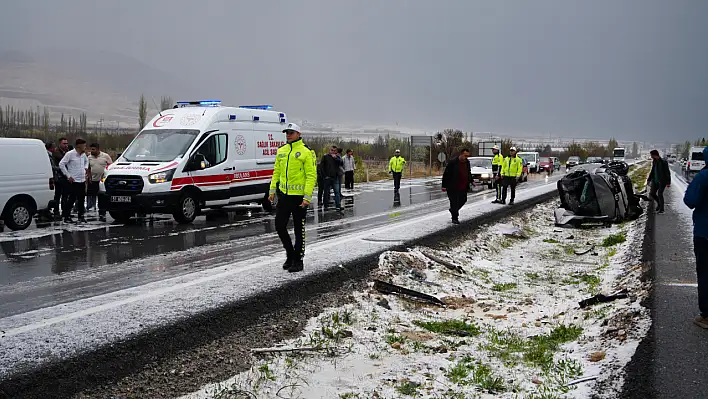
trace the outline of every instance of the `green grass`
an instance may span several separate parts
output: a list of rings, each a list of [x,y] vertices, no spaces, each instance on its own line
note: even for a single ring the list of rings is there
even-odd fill
[[[392,345],[397,342],[401,344],[401,345],[405,344],[406,340],[405,337],[401,336],[402,335],[392,334],[391,333],[386,335],[385,340],[387,344]]]
[[[490,367],[480,362],[475,362],[469,355],[462,359],[454,366],[446,371],[445,376],[452,382],[459,385],[474,385],[491,393],[495,393],[504,392],[506,389],[503,378],[495,375]]]
[[[564,245],[564,250],[565,254],[570,255],[576,254],[575,253],[575,248],[571,245],[566,245],[565,247]]]
[[[517,287],[517,283],[497,283],[492,286],[492,291],[499,292],[503,292],[515,289]]]
[[[612,257],[616,255],[617,251],[616,248],[612,248],[608,251],[607,255],[608,257]]]
[[[612,234],[604,238],[602,245],[604,247],[610,247],[619,244],[624,243],[626,240],[626,234],[625,232],[621,232],[617,234]]]
[[[349,393],[344,393],[339,395],[339,398],[342,399],[356,399],[360,398],[360,395],[352,392],[347,392]]]
[[[570,277],[563,280],[563,284],[570,285],[577,285],[584,282],[588,287],[588,291],[593,292],[598,288],[601,282],[600,278],[595,275],[584,273],[573,273]]]
[[[532,281],[535,281],[539,279],[540,277],[540,275],[536,272],[526,272],[525,274],[526,278]]]
[[[506,237],[505,237],[500,240],[499,244],[501,248],[509,248],[513,245],[513,241],[510,239]]]
[[[487,333],[489,340],[487,344],[482,346],[482,349],[489,351],[491,355],[495,356],[501,360],[508,366],[513,366],[522,362],[531,365],[540,367],[545,370],[549,369],[553,364],[553,359],[554,353],[558,351],[561,345],[565,343],[577,340],[582,333],[583,329],[581,327],[572,325],[568,326],[562,324],[557,326],[548,334],[535,336],[525,339],[510,331],[499,331],[491,328]]]
[[[452,319],[453,320],[437,321],[418,321],[420,320],[413,321],[413,324],[428,331],[446,335],[459,335],[459,332],[463,332],[471,336],[479,335],[481,331],[479,327],[475,324],[466,322],[462,320],[458,320]]]
[[[543,241],[544,243],[557,244],[560,242],[554,239],[544,239]]]
[[[396,391],[404,395],[412,396],[417,395],[420,384],[415,382],[410,381],[406,381],[396,387]]]

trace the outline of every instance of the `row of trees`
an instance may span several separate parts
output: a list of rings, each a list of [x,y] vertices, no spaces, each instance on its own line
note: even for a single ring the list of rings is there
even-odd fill
[[[14,106],[6,105],[4,108],[0,106],[0,132],[4,136],[11,136],[26,131],[34,132],[37,131],[48,134],[52,131],[62,133],[72,133],[86,130],[87,119],[85,113],[81,113],[78,120],[71,115],[67,117],[62,113],[58,124],[52,125],[51,117],[47,107],[26,110],[15,109]]]

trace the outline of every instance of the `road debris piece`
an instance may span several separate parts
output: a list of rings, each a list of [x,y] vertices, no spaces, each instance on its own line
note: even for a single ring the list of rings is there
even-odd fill
[[[567,386],[571,386],[579,384],[584,382],[596,380],[599,377],[597,376],[587,376],[589,377],[585,377],[571,381],[567,384]]]
[[[255,348],[251,348],[251,353],[256,354],[274,353],[293,352],[321,351],[328,348],[320,347],[289,347],[283,346],[281,347]]]
[[[583,255],[587,254],[591,252],[595,249],[595,245],[592,245],[590,248],[584,251],[580,251],[576,250],[574,251],[575,255]]]
[[[427,251],[421,251],[422,254],[435,262],[440,264],[453,271],[463,274],[465,273],[464,269],[460,266],[452,263],[441,258]]]
[[[511,237],[518,238],[528,239],[529,238],[526,234],[525,235],[521,229],[515,226],[511,225],[501,225],[500,227],[500,231],[502,235]]]
[[[380,292],[387,294],[394,294],[406,296],[422,300],[426,302],[443,306],[446,304],[443,301],[433,296],[403,287],[387,282],[376,279],[374,282],[374,289]]]
[[[628,298],[628,294],[625,290],[617,293],[609,295],[599,294],[593,296],[593,297],[580,301],[579,304],[580,308],[583,308],[597,304],[602,303],[610,302],[619,299],[623,299]]]

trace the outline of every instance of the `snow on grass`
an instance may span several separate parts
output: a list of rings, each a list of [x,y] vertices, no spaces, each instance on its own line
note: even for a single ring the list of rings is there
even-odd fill
[[[557,398],[616,397],[623,384],[622,370],[650,326],[649,311],[640,305],[647,288],[641,281],[641,247],[644,219],[607,228],[581,229],[561,229],[553,226],[553,204],[547,203],[497,224],[482,227],[473,237],[457,237],[442,248],[412,248],[405,252],[386,252],[380,256],[379,266],[373,277],[444,299],[445,307],[380,293],[372,289],[356,294],[354,303],[327,311],[311,320],[300,338],[282,343],[286,346],[311,350],[257,355],[251,369],[221,383],[207,387],[185,398],[262,398],[285,397],[312,398]],[[601,292],[607,294],[626,289],[630,297],[580,309],[578,302]],[[451,270],[426,256],[462,267],[465,274]],[[518,228],[518,238],[500,234],[509,230],[509,222]],[[568,383],[585,376],[597,379],[575,384]]]

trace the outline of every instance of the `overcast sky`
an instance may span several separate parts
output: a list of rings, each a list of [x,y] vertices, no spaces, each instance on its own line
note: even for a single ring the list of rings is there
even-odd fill
[[[198,95],[234,103],[272,103],[292,116],[322,121],[396,124],[432,129],[452,127],[476,131],[522,132],[582,136],[616,136],[627,139],[689,138],[707,136],[708,116],[708,0],[484,0],[270,0],[266,1],[206,0],[131,0],[111,1],[79,0],[6,0],[0,15],[0,49],[51,46],[109,50],[129,55],[176,76],[200,89]]]

